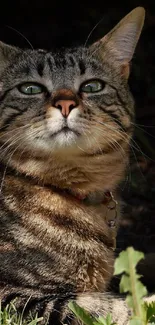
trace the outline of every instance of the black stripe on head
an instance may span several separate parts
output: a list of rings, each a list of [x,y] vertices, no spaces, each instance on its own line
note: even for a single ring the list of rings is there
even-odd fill
[[[85,73],[86,69],[86,67],[83,61],[81,60],[79,60],[79,62],[80,74],[83,75]]]
[[[61,56],[56,57],[55,55],[55,62],[56,68],[65,69],[67,65],[67,61],[65,56],[63,53],[62,56]]]
[[[132,111],[131,113],[127,107],[126,103],[121,97],[117,89],[116,88],[116,93],[119,100],[122,105],[122,106],[125,111],[127,115],[128,113],[128,115],[131,119],[132,121],[134,118],[134,114],[133,116]]]
[[[0,94],[0,102],[4,101],[6,97],[10,90],[9,88],[8,90]]]
[[[4,109],[9,110],[10,108],[16,111],[17,112],[23,112],[27,110],[27,108],[23,110],[23,107],[22,110],[19,106],[18,108],[17,105],[9,104],[8,103],[6,107],[5,104],[3,108],[2,106],[2,110],[6,110]]]
[[[100,69],[99,68],[98,62],[97,64],[95,60],[91,60],[90,63],[91,68],[96,72],[96,70]]]
[[[23,73],[27,75],[30,73],[30,67],[27,65],[23,66],[20,70],[22,74]]]
[[[74,68],[76,64],[76,63],[72,55],[68,55],[68,58],[72,67]]]
[[[44,64],[40,62],[41,63],[38,63],[37,67],[37,71],[40,76],[42,77],[43,75],[44,68]]]
[[[134,120],[134,114],[132,112],[131,113],[127,107],[126,103],[121,97],[119,93],[118,89],[111,85],[109,86],[114,89],[116,92],[117,97],[120,103],[121,103],[122,108],[122,110],[123,108],[126,113],[131,119],[132,120]]]

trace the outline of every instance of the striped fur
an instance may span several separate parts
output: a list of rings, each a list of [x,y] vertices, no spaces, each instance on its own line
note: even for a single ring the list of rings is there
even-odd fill
[[[114,255],[113,250],[114,244],[113,231],[107,223],[107,209],[103,202],[104,193],[111,190],[116,198],[118,198],[117,190],[126,170],[134,119],[134,103],[128,87],[129,63],[131,59],[143,25],[144,13],[143,8],[137,8],[126,17],[105,38],[88,48],[63,49],[56,53],[39,50],[23,50],[3,44],[0,45],[0,151],[1,166],[0,173],[1,182],[0,211],[0,297],[4,306],[16,297],[16,304],[20,311],[25,307],[25,318],[30,309],[44,316],[44,323],[49,319],[49,324],[77,324],[67,307],[69,299],[73,299],[93,313],[106,313],[109,309],[114,315],[114,319],[118,321],[118,316],[124,305],[124,313],[119,323],[124,325],[129,314],[123,301],[105,293],[113,272]],[[66,118],[54,103],[58,100],[75,100],[76,106]],[[84,83],[95,79],[102,80],[103,89],[95,93],[86,93],[81,90]],[[42,92],[34,96],[21,93],[21,85],[28,82],[34,82],[42,87]],[[78,195],[87,197],[87,202],[77,199]],[[121,306],[118,310],[118,300]]]

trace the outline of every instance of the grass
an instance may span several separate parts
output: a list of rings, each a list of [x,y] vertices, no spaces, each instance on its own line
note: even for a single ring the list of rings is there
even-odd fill
[[[0,307],[0,325],[38,325],[36,324],[43,320],[43,317],[38,318],[36,314],[36,317],[34,318],[32,318],[31,313],[26,321],[23,317],[24,311],[24,309],[22,313],[18,313],[14,304],[14,301],[11,302],[11,303],[6,306],[6,308],[1,309],[1,304]]]

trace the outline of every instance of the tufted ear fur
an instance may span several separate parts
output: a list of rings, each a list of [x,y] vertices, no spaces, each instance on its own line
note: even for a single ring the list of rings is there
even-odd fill
[[[10,62],[13,58],[13,57],[17,55],[17,54],[20,50],[17,48],[6,44],[2,42],[0,42],[0,73],[3,72],[3,71],[5,68]]]
[[[137,43],[140,36],[143,25],[144,24],[145,12],[144,8],[138,7],[133,10],[118,23],[112,30],[99,41],[92,45],[92,50],[98,49],[101,56],[104,56],[105,51],[111,55],[112,55],[114,60],[116,64],[122,66],[122,73],[127,79],[129,75],[129,63],[131,60]]]

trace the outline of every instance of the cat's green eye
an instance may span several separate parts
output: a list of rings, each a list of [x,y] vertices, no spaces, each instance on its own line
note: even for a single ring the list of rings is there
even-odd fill
[[[33,95],[42,93],[44,91],[43,86],[40,85],[36,83],[25,83],[21,85],[18,88],[21,93],[28,95]]]
[[[81,85],[80,90],[82,92],[89,93],[93,93],[98,92],[102,90],[103,90],[104,86],[105,86],[103,81],[99,80],[94,80],[96,79],[92,80],[86,82]]]

